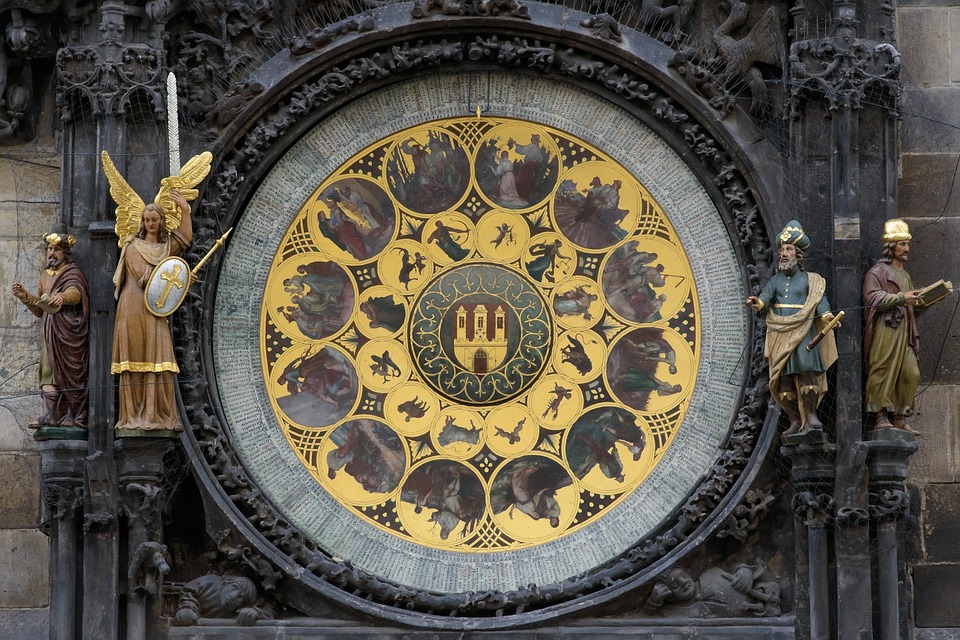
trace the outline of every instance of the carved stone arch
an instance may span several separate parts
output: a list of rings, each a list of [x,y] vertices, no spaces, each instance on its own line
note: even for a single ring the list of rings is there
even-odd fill
[[[720,122],[711,108],[666,67],[672,50],[647,36],[625,29],[618,48],[562,17],[562,6],[532,5],[530,20],[431,17],[421,22],[394,12],[390,30],[348,35],[304,57],[283,52],[249,74],[246,81],[264,86],[223,134],[224,145],[198,217],[195,247],[206,247],[226,228],[235,223],[269,167],[305,132],[358,97],[418,75],[467,69],[494,69],[534,75],[578,86],[626,111],[658,133],[688,165],[719,210],[739,258],[743,288],[754,289],[767,272],[780,165],[778,157],[739,109]],[[213,309],[200,301],[215,299],[218,277],[209,274],[201,296],[193,295],[180,314],[181,392],[191,429],[188,449],[205,492],[221,512],[215,520],[228,523],[263,558],[261,580],[276,580],[276,571],[283,574],[284,589],[306,614],[323,612],[318,596],[341,602],[356,611],[399,623],[437,628],[509,628],[549,619],[605,603],[645,584],[681,558],[721,525],[753,482],[775,436],[775,414],[768,415],[762,352],[748,339],[739,413],[731,422],[719,454],[700,484],[677,506],[671,519],[628,551],[585,573],[559,583],[499,592],[439,594],[414,590],[376,577],[324,554],[281,515],[248,476],[232,445],[216,381],[212,344]]]
[[[87,89],[83,87],[75,87],[58,97],[58,105],[60,112],[61,119],[65,122],[72,122],[85,118],[89,120],[92,119],[93,110],[96,104],[96,101],[91,92]]]

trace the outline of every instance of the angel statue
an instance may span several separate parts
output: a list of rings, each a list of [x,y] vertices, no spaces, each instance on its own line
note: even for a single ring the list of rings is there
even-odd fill
[[[120,409],[116,429],[152,431],[183,429],[177,410],[173,375],[179,372],[167,317],[151,314],[146,307],[144,290],[155,267],[170,256],[183,253],[192,241],[192,222],[189,201],[199,196],[195,187],[209,174],[213,154],[205,152],[190,159],[182,168],[179,175],[164,178],[153,203],[146,205],[122,176],[106,152],[102,151],[102,164],[110,185],[110,194],[117,204],[115,232],[120,239],[121,254],[113,279],[117,301],[111,373],[119,376]]]

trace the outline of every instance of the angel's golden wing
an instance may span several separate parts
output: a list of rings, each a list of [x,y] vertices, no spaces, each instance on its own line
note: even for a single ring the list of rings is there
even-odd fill
[[[116,217],[115,232],[120,239],[118,244],[122,246],[123,240],[138,231],[140,226],[140,220],[144,207],[144,202],[124,178],[112,161],[107,151],[103,149],[101,156],[103,169],[110,185],[110,194],[117,205],[115,213]]]
[[[181,211],[169,196],[171,189],[179,189],[185,200],[189,202],[195,199],[199,195],[199,191],[195,187],[206,178],[210,171],[213,157],[211,153],[207,151],[193,157],[182,166],[179,175],[167,177],[161,180],[161,186],[154,201],[164,208],[167,229],[172,230],[179,227],[181,219]]]

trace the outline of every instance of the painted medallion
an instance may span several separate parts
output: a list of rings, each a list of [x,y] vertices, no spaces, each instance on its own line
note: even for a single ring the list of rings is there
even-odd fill
[[[591,525],[641,486],[668,450],[689,406],[700,358],[697,291],[688,259],[669,220],[642,183],[600,150],[559,130],[520,119],[473,117],[430,122],[382,139],[343,164],[316,188],[288,229],[271,266],[261,317],[263,379],[277,420],[290,447],[320,487],[368,525],[423,546],[466,552],[491,552],[534,547]]]

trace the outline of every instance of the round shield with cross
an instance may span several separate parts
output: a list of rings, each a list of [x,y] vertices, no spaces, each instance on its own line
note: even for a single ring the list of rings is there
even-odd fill
[[[190,267],[181,257],[171,256],[160,262],[154,269],[144,290],[144,299],[147,310],[154,315],[164,317],[173,313],[180,305],[184,299],[190,283]]]

